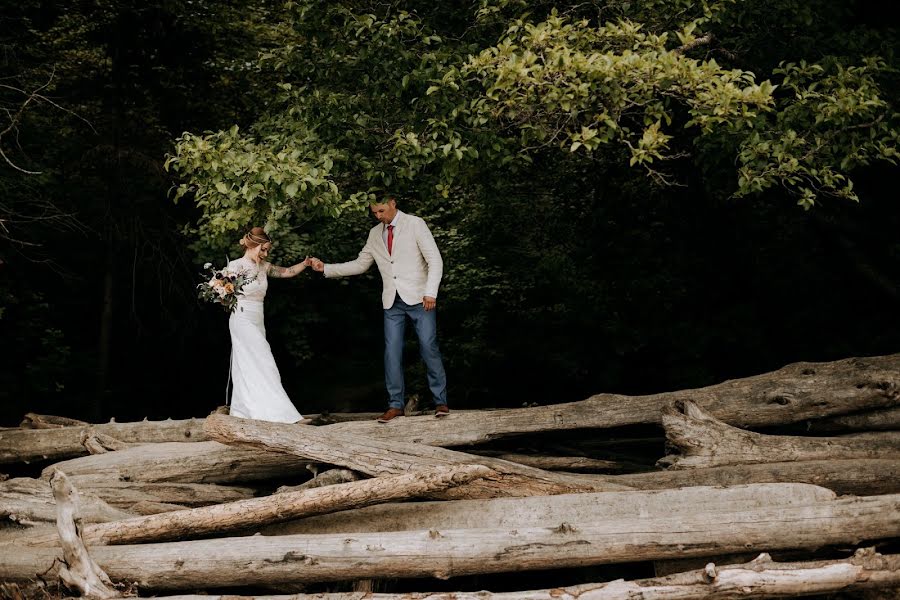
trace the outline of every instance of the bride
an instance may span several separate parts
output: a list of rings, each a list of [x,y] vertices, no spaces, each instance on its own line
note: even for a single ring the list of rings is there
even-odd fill
[[[284,278],[295,277],[309,266],[309,259],[284,269],[265,261],[272,246],[270,239],[262,227],[254,227],[239,241],[246,251],[241,258],[231,261],[228,266],[235,271],[243,271],[254,280],[244,285],[242,294],[238,298],[237,308],[230,316],[229,324],[232,346],[231,366],[233,385],[230,414],[238,417],[277,422],[308,423],[296,409],[283,388],[279,372],[265,334],[263,305],[268,285],[268,277]]]

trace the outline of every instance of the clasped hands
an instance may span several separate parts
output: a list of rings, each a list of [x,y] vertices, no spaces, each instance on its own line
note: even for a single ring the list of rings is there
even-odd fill
[[[307,257],[303,263],[306,266],[310,267],[317,272],[324,272],[325,268],[325,263],[316,257]],[[430,311],[435,309],[436,305],[436,299],[432,297],[426,296],[423,299],[423,307],[425,311]]]

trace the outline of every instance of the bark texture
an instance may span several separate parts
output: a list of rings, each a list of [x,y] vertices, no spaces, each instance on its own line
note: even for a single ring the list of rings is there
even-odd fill
[[[544,589],[496,593],[486,591],[470,592],[408,593],[399,594],[363,592],[304,594],[285,596],[242,596],[248,600],[254,598],[261,600],[588,600],[723,600],[788,597],[900,587],[900,555],[880,555],[868,549],[859,551],[853,557],[841,560],[798,562],[775,562],[766,553],[746,564],[719,567],[711,562],[706,568],[656,578],[627,581],[621,580]],[[159,596],[158,600],[226,600],[235,596],[200,595]]]
[[[750,511],[611,520],[598,523],[561,523],[541,528],[441,530],[364,534],[263,536],[92,548],[94,559],[114,581],[131,581],[146,589],[192,589],[244,585],[294,583],[400,577],[430,577],[447,578],[460,575],[545,569],[563,564],[573,567],[623,562],[705,556],[762,549],[810,548],[897,537],[900,533],[900,494],[878,497],[841,499],[811,506],[768,508]],[[0,579],[27,579],[36,573],[53,572],[59,551],[47,548],[0,549]]]
[[[42,478],[48,478],[55,469],[63,469],[69,476],[100,475],[123,481],[207,483],[226,483],[259,480],[287,476],[293,473],[306,473],[305,465],[309,462],[287,454],[232,448],[213,441],[191,443],[168,442],[136,447],[110,453],[81,457],[60,462],[45,468],[42,473]]]
[[[510,410],[454,412],[439,421],[430,417],[398,417],[388,423],[354,422],[329,425],[328,430],[378,438],[410,441],[433,446],[458,446],[476,444],[511,435],[536,432],[585,428],[607,428],[628,425],[661,423],[662,408],[676,401],[693,401],[718,419],[736,427],[751,428],[780,425],[869,410],[890,408],[900,406],[900,354],[864,358],[853,358],[827,363],[795,363],[773,372],[699,388],[642,396],[599,394],[579,402]]]
[[[408,503],[390,503],[321,515],[263,528],[261,532],[265,535],[381,532],[438,529],[471,529],[540,527],[549,523],[603,521],[612,519],[633,518],[665,514],[692,514],[700,504],[707,513],[755,509],[778,506],[802,506],[831,501],[836,497],[832,490],[804,484],[755,484],[728,488],[710,487],[696,487],[673,490],[589,493],[523,498],[497,498],[482,500],[439,501]]]
[[[85,527],[82,535],[86,542],[93,545],[129,544],[165,540],[192,538],[212,534],[224,534],[269,523],[275,523],[305,516],[421,496],[495,475],[489,468],[475,465],[462,465],[361,481],[210,506],[152,515]],[[53,539],[38,538],[32,541],[35,546],[53,544]]]
[[[840,459],[900,458],[900,432],[884,432],[868,434],[862,437],[814,437],[766,435],[738,429],[716,419],[693,402],[687,401],[680,404],[674,404],[664,409],[662,419],[669,444],[680,452],[676,455],[670,455],[659,461],[672,469],[686,469],[741,464]]]
[[[430,497],[440,499],[453,499],[513,496],[548,495],[573,492],[611,491],[625,487],[588,476],[554,473],[488,457],[480,457],[460,452],[413,443],[374,439],[329,431],[328,427],[297,427],[285,424],[264,422],[212,414],[206,421],[207,436],[225,443],[278,452],[292,453],[297,456],[345,467],[372,476],[376,476],[421,470],[443,465],[481,464],[495,471],[498,477],[479,480],[441,492],[437,492]]]
[[[203,432],[203,419],[190,419],[186,420],[145,421],[126,423],[112,422],[92,425],[78,422],[74,425],[32,429],[27,428],[0,430],[0,463],[31,462],[42,460],[57,460],[89,454],[82,440],[94,435],[103,435],[125,444],[142,444],[168,442],[201,441],[205,439]],[[61,418],[33,415],[34,422],[45,424],[48,418],[54,421]]]

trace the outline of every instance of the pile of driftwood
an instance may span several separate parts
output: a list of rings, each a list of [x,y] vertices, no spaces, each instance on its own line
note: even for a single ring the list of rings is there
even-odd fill
[[[637,397],[602,394],[574,403],[501,410],[457,411],[442,419],[411,415],[381,425],[364,416],[320,415],[320,426],[278,424],[218,415],[184,421],[91,424],[30,414],[21,427],[0,430],[0,463],[19,473],[36,464],[34,476],[0,481],[0,589],[6,596],[77,595],[96,597],[174,594],[307,594],[317,598],[630,598],[655,599],[775,597],[900,588],[900,359],[899,355],[791,365],[771,373],[697,389]],[[546,571],[545,589],[522,589],[506,578],[500,591],[465,591],[499,573]],[[585,580],[600,565],[642,565],[647,578]],[[401,594],[404,589],[444,591]]]

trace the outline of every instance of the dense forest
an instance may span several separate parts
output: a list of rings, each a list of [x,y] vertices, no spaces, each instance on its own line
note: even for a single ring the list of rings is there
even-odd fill
[[[310,254],[332,262],[354,259],[372,222],[367,205],[387,193],[396,194],[402,209],[427,219],[446,262],[437,318],[453,407],[510,407],[578,400],[599,392],[639,394],[704,386],[790,364],[900,351],[900,210],[896,192],[900,85],[895,57],[900,43],[892,10],[863,0],[477,1],[465,3],[354,0],[279,2],[184,0],[61,2],[22,0],[0,9],[0,315],[2,425],[14,425],[28,411],[92,420],[204,416],[224,402],[230,348],[225,312],[196,298],[203,265],[239,255],[238,239],[251,226],[264,224],[275,242],[274,263],[290,264]],[[266,328],[287,389],[300,411],[380,410],[384,407],[380,282],[374,273],[339,283],[310,272],[269,286]],[[426,389],[413,338],[407,350],[409,392]]]

